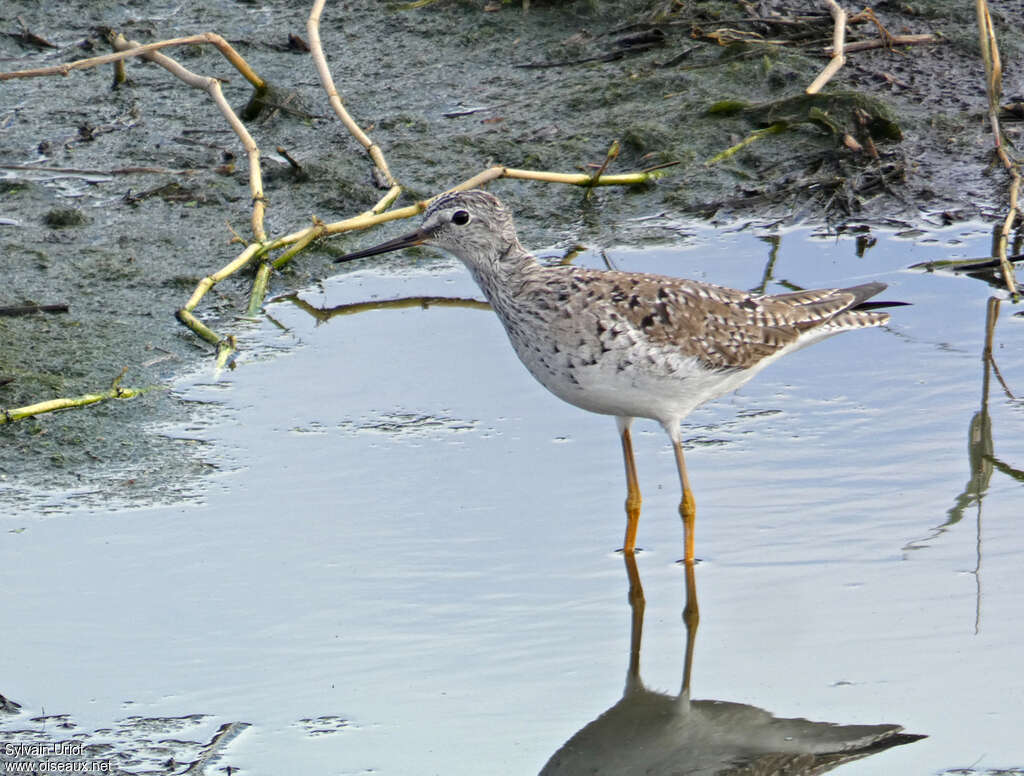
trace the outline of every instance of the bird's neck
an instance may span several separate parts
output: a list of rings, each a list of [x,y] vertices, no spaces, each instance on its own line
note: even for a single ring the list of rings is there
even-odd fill
[[[521,286],[543,268],[537,261],[515,238],[498,256],[484,262],[466,263],[475,280],[490,302],[494,302],[497,298],[515,296]]]

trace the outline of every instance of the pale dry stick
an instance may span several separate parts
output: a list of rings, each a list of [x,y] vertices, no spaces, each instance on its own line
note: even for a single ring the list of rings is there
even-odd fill
[[[246,151],[249,167],[249,183],[253,206],[251,221],[254,239],[262,243],[267,239],[263,224],[266,204],[262,182],[259,148],[224,96],[218,78],[199,76],[181,65],[175,60],[161,53],[151,51],[140,56],[163,67],[186,84],[209,94],[241,142]],[[144,47],[139,42],[126,40],[121,34],[114,39],[114,47],[122,51]]]
[[[215,102],[244,146],[248,157],[250,189],[253,201],[252,230],[257,242],[249,246],[233,261],[219,272],[201,280],[188,303],[176,313],[176,317],[198,335],[218,348],[218,362],[223,364],[235,347],[234,337],[222,339],[193,315],[194,308],[209,289],[218,282],[244,266],[255,256],[265,252],[266,235],[263,223],[265,207],[258,147],[246,128],[225,99],[218,80],[200,76],[190,71],[168,56],[158,53],[159,49],[179,45],[209,43],[217,47],[224,55],[259,92],[267,91],[267,85],[223,38],[213,33],[203,34],[173,39],[144,45],[136,41],[129,41],[119,34],[111,41],[118,52],[51,67],[0,74],[0,80],[51,75],[68,75],[72,70],[88,68],[139,56],[158,64],[189,85],[207,92]]]
[[[986,88],[989,106],[989,117],[993,135],[996,154],[1011,177],[1009,192],[1009,209],[1000,231],[996,252],[1007,289],[1015,301],[1020,298],[1012,265],[1006,256],[1009,237],[1020,210],[1018,203],[1021,183],[1021,177],[1018,163],[1010,158],[1004,147],[998,115],[1002,84],[1002,65],[993,23],[986,0],[976,0],[976,10],[979,28],[979,41],[986,72]]]
[[[509,178],[581,186],[609,186],[641,184],[661,177],[663,173],[659,170],[650,169],[633,173],[611,174],[599,176],[596,180],[590,175],[579,173],[559,173],[519,169],[500,166],[493,166],[457,185],[450,191],[463,191],[471,189],[500,178]]]
[[[664,174],[659,170],[653,170],[600,176],[596,181],[589,175],[581,173],[570,174],[528,170],[497,166],[492,166],[453,187],[447,191],[463,191],[477,188],[498,179],[509,178],[581,186],[593,185],[598,186],[635,185],[654,180]],[[413,217],[423,212],[433,197],[402,208],[378,213],[371,211],[340,221],[306,228],[275,239],[263,246],[264,251],[273,251],[307,238],[312,230],[322,228],[324,236],[365,229],[390,221]],[[238,264],[237,260],[216,274],[216,283],[233,273],[239,266],[227,273],[228,268]],[[199,293],[199,288],[191,300],[189,309],[194,308],[193,300],[197,303],[208,288]]]
[[[215,46],[236,69],[258,90],[267,90],[267,84],[230,45],[225,39],[214,33],[203,33],[196,35],[171,39],[138,46],[134,48],[54,66],[6,73],[0,73],[0,81],[18,78],[58,75],[67,76],[73,70],[89,68],[137,56],[141,56],[167,47],[208,43]]]
[[[881,38],[844,44],[844,53],[847,54],[880,48],[892,48],[899,46],[917,45],[942,42],[942,36],[932,33],[923,33],[919,34],[890,34],[889,39]],[[825,53],[831,56],[835,50],[832,45],[825,48]]]
[[[193,311],[208,291],[215,285],[246,266],[256,256],[266,252],[267,248],[266,243],[253,243],[246,247],[239,256],[220,270],[201,279],[187,303],[175,313],[177,319],[200,337],[216,347],[218,352],[217,361],[219,366],[223,365],[235,348],[234,337],[223,338],[196,318]]]
[[[319,34],[319,22],[326,0],[315,0],[307,20],[307,29],[310,51],[321,83],[327,94],[329,103],[338,117],[354,138],[364,147],[374,163],[382,179],[391,188],[385,198],[389,203],[394,201],[401,192],[401,188],[391,173],[381,150],[358,125],[350,116],[343,104],[332,77],[324,55]]]
[[[0,73],[0,80],[53,75],[68,75],[73,70],[90,68],[139,56],[159,64],[187,84],[210,94],[246,148],[250,166],[250,186],[254,203],[252,222],[254,235],[260,240],[265,240],[263,221],[265,206],[259,162],[259,152],[255,143],[224,97],[217,79],[200,76],[186,69],[170,57],[156,52],[160,49],[175,46],[207,43],[215,46],[258,92],[267,91],[267,84],[230,45],[225,39],[214,33],[204,33],[147,44],[127,40],[121,35],[117,35],[112,42],[117,52],[50,67]]]
[[[809,95],[817,94],[845,63],[844,44],[847,15],[844,9],[834,0],[824,0],[828,6],[834,21],[832,56],[829,62],[811,85],[806,88],[805,93]]]
[[[262,304],[270,269],[279,267],[320,236],[365,228],[388,221],[413,216],[425,209],[426,203],[418,203],[412,206],[379,214],[366,213],[332,224],[315,223],[311,226],[268,242],[250,244],[232,261],[216,272],[201,279],[186,304],[175,313],[178,320],[202,338],[217,348],[217,365],[222,367],[235,349],[236,344],[232,336],[222,337],[195,317],[194,310],[206,294],[217,284],[236,273],[254,260],[259,259],[268,253],[286,246],[300,244],[299,250],[290,250],[276,261],[264,264],[266,271],[261,267],[253,286],[262,285],[262,293],[252,293],[247,310],[251,315]]]
[[[979,28],[979,41],[983,60],[986,70],[986,86],[989,105],[989,113],[996,146],[1001,147],[1001,134],[998,122],[997,113],[999,99],[1001,95],[1001,86],[1002,66],[993,24],[986,0],[976,0],[976,11]]]
[[[217,364],[222,367],[236,347],[233,336],[222,337],[196,318],[193,312],[207,292],[218,283],[234,274],[255,259],[282,248],[301,244],[300,248],[290,250],[267,265],[278,269],[318,238],[369,228],[386,222],[413,217],[424,212],[433,197],[402,208],[380,212],[367,211],[354,217],[327,224],[316,221],[314,225],[260,244],[251,244],[231,262],[220,270],[202,279],[185,306],[176,312],[177,319],[217,349]],[[493,166],[453,187],[448,191],[459,191],[473,189],[500,178],[511,178],[581,186],[636,185],[661,177],[664,173],[659,169],[631,173],[601,176],[595,181],[591,175],[554,173]],[[261,305],[266,286],[264,280],[262,293],[251,295],[248,310],[252,315]]]
[[[736,43],[741,43],[755,45],[767,45],[782,46],[791,45],[791,41],[780,39],[768,39],[756,32],[723,27],[705,34],[704,37],[715,42],[721,46],[727,46]]]
[[[315,0],[307,21],[307,30],[311,55],[331,107],[352,136],[367,150],[381,179],[390,187],[386,195],[368,212],[374,214],[386,211],[401,193],[401,188],[391,173],[381,150],[355,122],[345,108],[335,85],[325,58],[319,32],[319,23],[325,0]],[[315,226],[298,240],[295,246],[272,263],[261,259],[251,291],[247,313],[252,316],[257,313],[265,296],[272,270],[283,265],[300,252],[310,243],[322,234],[322,223],[316,220]]]

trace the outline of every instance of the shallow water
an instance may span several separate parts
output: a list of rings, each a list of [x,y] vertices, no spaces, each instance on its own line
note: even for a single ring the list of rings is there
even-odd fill
[[[192,375],[176,388],[197,407],[190,423],[149,432],[196,440],[196,455],[216,468],[199,503],[152,509],[15,515],[3,519],[5,622],[17,624],[17,638],[7,638],[3,693],[24,708],[0,723],[0,740],[59,740],[76,736],[134,756],[123,768],[188,761],[224,722],[251,724],[222,749],[220,763],[250,773],[535,774],[564,742],[620,699],[630,656],[628,582],[621,556],[624,487],[615,423],[562,404],[539,387],[518,363],[492,313],[466,307],[376,309],[323,320],[282,299],[244,337],[258,343],[230,373]],[[701,609],[692,680],[693,697],[750,704],[776,715],[849,724],[895,723],[929,738],[839,767],[842,774],[983,772],[1024,766],[1019,740],[1024,679],[1019,670],[1024,600],[1019,582],[1024,410],[992,376],[987,399],[993,454],[972,470],[968,432],[982,402],[986,286],[976,281],[904,271],[918,260],[988,254],[988,231],[964,225],[905,238],[886,233],[859,259],[853,237],[816,236],[804,228],[782,231],[768,291],[884,280],[887,299],[908,300],[885,329],[844,334],[784,359],[732,396],[696,411],[683,425],[698,508],[696,579]],[[656,424],[640,420],[634,433],[644,503],[637,560],[647,599],[640,674],[649,688],[678,692],[685,642],[678,491],[671,447]],[[682,239],[671,249],[607,251],[618,268],[689,276],[747,289],[762,283],[771,247],[757,228],[730,232],[677,224]],[[419,261],[364,262],[298,295],[315,309],[420,295],[481,298],[465,272],[448,259],[425,253]],[[1020,318],[1004,303],[995,336],[995,358],[1009,390],[1024,394]],[[601,267],[601,256],[585,253],[578,262]]]

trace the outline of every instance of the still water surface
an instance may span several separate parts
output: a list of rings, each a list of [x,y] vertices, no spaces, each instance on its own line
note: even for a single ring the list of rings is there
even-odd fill
[[[224,722],[250,723],[219,754],[244,773],[535,774],[569,738],[620,700],[630,663],[629,583],[621,555],[624,487],[615,423],[561,403],[537,385],[516,360],[495,317],[484,309],[436,305],[310,316],[354,303],[424,295],[480,299],[469,277],[451,260],[428,254],[360,265],[267,308],[271,320],[251,324],[242,342],[257,343],[230,373],[190,375],[175,387],[196,408],[190,423],[156,432],[198,440],[195,452],[216,467],[199,504],[84,512],[58,506],[48,516],[17,515],[4,519],[6,623],[3,694],[23,704],[23,713],[0,720],[0,740],[105,740],[136,757],[128,771],[194,757]],[[1024,406],[991,377],[984,424],[982,353],[989,289],[978,281],[904,270],[926,259],[988,255],[988,232],[962,226],[901,237],[889,232],[859,258],[854,238],[816,235],[805,228],[779,232],[774,265],[766,233],[688,228],[672,248],[606,251],[618,268],[688,276],[742,288],[844,285],[879,279],[891,284],[882,298],[908,300],[885,329],[844,334],[783,359],[734,395],[694,412],[683,425],[698,510],[696,584],[702,613],[692,669],[692,697],[746,704],[777,715],[855,725],[894,723],[928,738],[838,767],[841,774],[989,772],[1022,767],[1024,600],[1020,569],[1024,538]],[[686,641],[677,482],[671,448],[656,424],[639,420],[633,431],[644,503],[637,560],[647,602],[638,672],[648,689],[679,693]],[[1010,392],[1024,396],[1023,320],[1004,302],[995,333],[994,356]],[[587,252],[576,261],[602,267],[601,256]]]

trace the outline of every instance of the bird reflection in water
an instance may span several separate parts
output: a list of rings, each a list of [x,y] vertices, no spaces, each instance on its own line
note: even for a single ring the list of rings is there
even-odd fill
[[[630,660],[622,699],[574,735],[549,759],[540,776],[582,775],[651,776],[685,775],[690,776],[808,776],[825,773],[844,763],[877,754],[889,748],[917,741],[926,736],[902,733],[899,724],[848,725],[775,717],[768,711],[750,705],[716,700],[690,700],[690,679],[698,619],[697,596],[693,564],[686,564],[686,606],[683,617],[687,630],[682,686],[678,696],[646,689],[640,677],[639,662],[645,600],[634,553],[623,553],[630,584],[629,599],[632,610]]]

